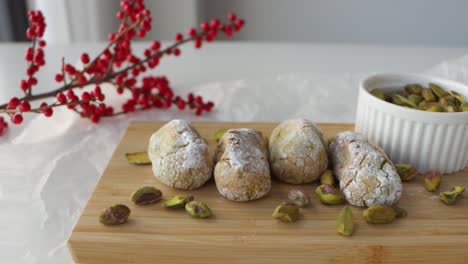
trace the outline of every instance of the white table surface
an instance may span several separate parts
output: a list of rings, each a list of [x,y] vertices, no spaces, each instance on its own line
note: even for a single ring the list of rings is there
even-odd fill
[[[185,48],[180,58],[164,60],[156,72],[166,74],[174,85],[176,91],[194,91],[219,104],[214,112],[201,118],[174,110],[166,111],[153,111],[107,120],[95,126],[68,111],[58,111],[52,119],[28,117],[24,125],[14,128],[0,140],[0,254],[1,263],[68,263],[72,261],[65,244],[86,202],[93,190],[129,120],[166,120],[177,117],[195,120],[248,121],[277,121],[300,116],[319,122],[353,122],[358,80],[367,74],[377,72],[428,72],[466,82],[466,59],[460,57],[468,52],[468,48],[393,47],[325,44],[213,43],[196,52],[190,47]],[[25,44],[0,44],[0,99],[5,102],[9,97],[21,94],[17,84],[24,74],[25,66],[23,59]],[[88,44],[84,43],[64,46],[48,46],[46,50],[47,65],[39,75],[41,86],[38,91],[54,86],[53,77],[60,68],[61,57],[65,56],[68,61],[76,62],[81,51],[85,50],[96,55],[104,43]],[[138,43],[133,47],[141,52],[148,43]]]

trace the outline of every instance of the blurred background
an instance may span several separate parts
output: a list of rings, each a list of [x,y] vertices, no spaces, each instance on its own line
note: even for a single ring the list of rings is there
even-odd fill
[[[151,0],[145,2],[154,15],[153,29],[146,39],[172,39],[174,32],[186,30],[189,26],[197,24],[204,20],[223,16],[230,11],[236,12],[246,19],[248,25],[240,34],[236,35],[235,40],[288,42],[323,42],[398,45],[453,46],[468,46],[468,17],[465,13],[468,9],[468,0],[394,0],[390,1],[378,0],[240,0]],[[114,31],[117,26],[115,14],[119,7],[119,0],[1,0],[0,5],[0,41],[25,41],[24,34],[26,26],[26,10],[30,8],[41,9],[46,17],[48,27],[45,38],[50,43],[96,42],[106,40],[108,32]]]

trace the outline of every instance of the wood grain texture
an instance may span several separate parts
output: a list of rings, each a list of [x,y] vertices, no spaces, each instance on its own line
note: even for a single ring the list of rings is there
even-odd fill
[[[435,263],[468,263],[468,198],[463,198],[451,207],[440,202],[435,194],[425,191],[421,175],[409,183],[404,183],[404,193],[399,205],[408,211],[408,216],[388,225],[369,225],[363,221],[361,208],[351,208],[357,222],[353,237],[343,237],[337,234],[335,227],[336,218],[342,206],[327,206],[320,204],[313,193],[317,184],[294,186],[273,180],[271,193],[265,198],[257,201],[242,203],[231,202],[219,195],[212,180],[196,191],[175,190],[160,183],[152,176],[151,166],[136,166],[127,164],[124,153],[145,150],[151,134],[164,123],[138,123],[130,124],[81,216],[69,240],[69,247],[76,263],[296,263],[412,263],[416,262]],[[145,185],[152,185],[162,190],[164,197],[169,198],[174,195],[189,193],[210,206],[215,214],[211,219],[193,219],[183,211],[167,210],[160,205],[136,206],[129,202],[129,195],[135,190]],[[286,224],[272,219],[271,215],[276,205],[285,199],[289,190],[295,188],[302,189],[312,197],[312,205],[302,210],[302,219],[296,223]],[[268,136],[276,123],[193,123],[201,134],[214,147],[213,132],[221,128],[236,128],[245,127],[256,128]],[[98,216],[103,208],[116,203],[126,203],[132,211],[128,224],[119,226],[104,226],[98,222]],[[444,176],[440,190],[447,189],[454,185],[468,186],[468,169],[463,172]],[[328,137],[338,132],[353,129],[352,125],[322,124],[321,128]]]

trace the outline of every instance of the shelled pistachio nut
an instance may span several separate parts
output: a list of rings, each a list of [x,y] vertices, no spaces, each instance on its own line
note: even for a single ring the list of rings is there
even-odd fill
[[[420,94],[423,87],[419,84],[409,84],[404,87],[404,88],[408,93],[413,94]]]
[[[436,95],[432,92],[433,91],[427,88],[423,88],[421,92],[421,94],[425,101],[430,102],[435,102],[437,100]]]
[[[376,97],[380,98],[382,100],[386,100],[386,97],[383,91],[379,89],[373,89],[370,93]]]
[[[135,191],[131,194],[130,200],[136,204],[139,205],[145,205],[154,203],[160,201],[162,198],[162,192],[154,187],[149,186],[145,186]]]
[[[414,105],[418,105],[419,103],[423,101],[423,97],[421,95],[417,94],[411,94],[408,98],[408,100],[412,102]]]
[[[429,83],[428,85],[429,89],[431,89],[434,94],[439,98],[441,98],[450,94],[441,87],[433,83]]]
[[[366,222],[374,224],[384,224],[391,223],[396,217],[396,213],[394,209],[392,207],[384,205],[375,205],[371,207],[370,207],[363,211],[363,216],[366,221]]]
[[[220,142],[219,141],[223,135],[227,132],[228,129],[220,129],[216,131],[215,131],[213,135],[214,139],[215,137],[216,142]]]
[[[212,215],[212,211],[211,210],[207,205],[202,202],[196,201],[190,201],[185,205],[185,209],[187,213],[193,217],[198,218],[206,218],[211,216]]]
[[[439,187],[441,182],[441,173],[437,171],[429,171],[424,174],[424,181],[425,187],[427,191],[432,192],[436,191]]]
[[[354,218],[351,210],[348,206],[344,206],[340,212],[338,217],[337,220],[336,226],[337,230],[338,233],[344,236],[351,236],[354,230]]]
[[[457,99],[460,103],[461,104],[465,103],[466,102],[464,97],[460,94],[454,91],[449,91],[449,94]]]
[[[395,166],[400,177],[402,181],[409,181],[413,179],[417,174],[416,168],[413,165],[409,164],[405,164],[401,163],[399,164],[395,164]]]
[[[286,223],[294,222],[298,220],[300,216],[300,211],[298,206],[294,204],[290,203],[282,203],[276,207],[272,215],[272,217]]]
[[[465,189],[464,187],[460,186],[455,186],[450,189],[450,190],[445,192],[441,192],[439,195],[440,200],[445,203],[445,204],[450,205],[454,204],[460,196],[464,193]]]
[[[126,153],[125,154],[127,160],[130,164],[139,165],[151,165],[151,160],[149,159],[148,154],[145,150],[144,152],[140,152]]]
[[[174,196],[174,197],[168,200],[163,203],[163,206],[167,208],[184,208],[187,203],[191,201],[193,201],[194,197],[192,196]]]
[[[302,191],[297,189],[293,189],[288,192],[288,200],[299,207],[304,207],[310,204],[310,199],[308,195]]]
[[[336,181],[332,170],[327,170],[323,172],[320,177],[320,183],[323,185],[327,184],[332,186],[336,184],[335,183]]]
[[[402,218],[407,216],[407,211],[405,209],[398,207],[394,206],[393,208],[396,214],[396,218]]]
[[[118,225],[127,222],[128,218],[130,214],[130,209],[125,205],[121,204],[117,204],[112,206],[105,209],[101,214],[99,218],[99,220],[102,224],[107,225]]]
[[[331,185],[327,184],[319,185],[316,189],[316,193],[321,202],[325,204],[334,205],[341,204],[345,203],[345,200],[343,196],[340,191],[336,189]]]

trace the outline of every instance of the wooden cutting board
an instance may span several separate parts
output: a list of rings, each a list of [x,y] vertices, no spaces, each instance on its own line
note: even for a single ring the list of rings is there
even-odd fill
[[[69,240],[69,247],[76,263],[283,263],[316,263],[320,262],[343,263],[413,263],[419,261],[439,263],[468,263],[468,198],[463,198],[451,207],[440,202],[436,195],[425,191],[420,175],[414,181],[404,184],[403,196],[399,204],[408,211],[408,216],[387,225],[370,225],[362,220],[362,208],[352,208],[356,223],[355,234],[351,237],[344,237],[337,234],[335,228],[336,218],[342,206],[327,206],[320,204],[314,194],[316,184],[295,186],[273,181],[271,194],[261,200],[244,203],[230,202],[219,195],[212,180],[200,189],[191,192],[172,189],[158,182],[152,175],[151,166],[135,166],[127,163],[124,153],[146,150],[149,136],[164,123],[149,123],[137,122],[129,126],[81,216]],[[206,202],[216,215],[209,219],[195,219],[180,211],[167,210],[160,205],[136,206],[129,202],[129,196],[134,190],[146,185],[152,185],[162,190],[164,197],[169,198],[177,194],[192,194],[198,200]],[[285,199],[289,190],[295,188],[302,189],[312,197],[312,205],[302,210],[303,217],[300,221],[288,224],[272,219],[271,215],[275,207]],[[195,123],[194,125],[211,146],[215,146],[213,134],[217,129],[246,127],[258,129],[268,136],[276,123]],[[126,203],[132,210],[128,224],[119,226],[104,226],[97,221],[102,209],[116,203]],[[447,189],[454,185],[468,186],[468,169],[463,172],[444,176],[440,190]],[[340,131],[353,130],[353,125],[321,124],[321,128],[328,137]]]

